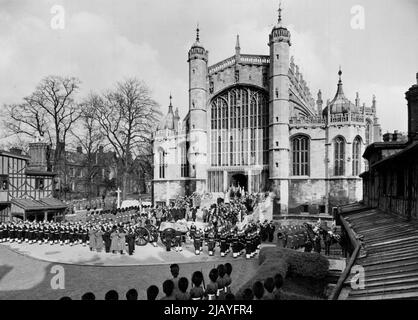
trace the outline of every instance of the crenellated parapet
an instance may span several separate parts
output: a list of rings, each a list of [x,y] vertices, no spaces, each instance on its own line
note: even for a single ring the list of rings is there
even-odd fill
[[[267,66],[270,62],[270,56],[256,55],[242,54],[241,53],[239,63],[236,59],[235,55],[213,65],[208,68],[208,75],[211,76],[226,69],[234,66],[238,63],[241,65]]]
[[[289,123],[292,126],[301,126],[324,125],[365,125],[366,119],[365,115],[361,113],[340,113],[336,114],[331,114],[329,118],[325,116],[303,116],[291,117]]]

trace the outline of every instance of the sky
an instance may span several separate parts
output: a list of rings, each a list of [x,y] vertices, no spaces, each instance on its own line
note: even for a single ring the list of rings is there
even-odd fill
[[[240,34],[241,54],[269,54],[268,36],[277,19],[278,0],[245,0],[126,0],[120,1],[96,0],[0,0],[0,109],[5,104],[22,102],[22,98],[31,93],[42,78],[49,75],[75,76],[81,80],[80,98],[91,92],[101,92],[114,87],[117,82],[129,77],[136,77],[148,84],[163,113],[167,112],[171,91],[174,106],[179,108],[181,117],[185,116],[188,108],[188,75],[187,52],[195,40],[195,25],[199,22],[201,42],[209,52],[209,66],[234,54],[236,34]],[[334,98],[337,86],[339,65],[343,71],[342,79],[346,96],[353,102],[357,91],[363,104],[371,105],[373,93],[377,100],[377,114],[384,133],[395,130],[406,131],[407,111],[405,93],[416,80],[418,69],[418,0],[282,0],[282,23],[290,29],[292,40],[291,52],[314,96],[321,89],[324,101]],[[56,21],[64,21],[63,28],[54,27]],[[364,14],[364,20],[359,13],[358,5]],[[57,5],[61,11],[54,11]]]

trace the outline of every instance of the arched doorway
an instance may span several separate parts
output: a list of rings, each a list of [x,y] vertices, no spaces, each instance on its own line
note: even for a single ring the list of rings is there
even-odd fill
[[[241,173],[236,173],[231,176],[230,185],[231,188],[233,189],[237,189],[240,187],[246,191],[248,190],[248,177],[245,175]]]

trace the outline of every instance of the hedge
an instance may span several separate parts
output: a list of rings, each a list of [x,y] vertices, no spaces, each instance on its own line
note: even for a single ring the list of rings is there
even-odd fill
[[[259,268],[254,276],[238,290],[237,297],[241,297],[243,291],[247,288],[252,288],[252,285],[257,281],[263,281],[269,277],[274,277],[277,273],[281,274],[284,280],[288,276],[297,277],[301,277],[319,280],[322,280],[328,275],[329,263],[328,259],[317,253],[300,252],[292,249],[273,247],[265,247],[267,248],[262,248],[259,254]],[[284,299],[313,299],[310,297],[294,293],[284,292]]]

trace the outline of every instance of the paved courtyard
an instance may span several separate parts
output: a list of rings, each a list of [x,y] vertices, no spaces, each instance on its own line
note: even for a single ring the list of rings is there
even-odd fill
[[[230,256],[222,258],[218,254],[214,257],[209,257],[206,252],[198,256],[194,256],[190,242],[183,251],[178,253],[174,251],[166,252],[161,246],[155,247],[148,245],[144,247],[137,247],[134,256],[92,252],[86,247],[78,246],[72,247],[53,245],[4,244],[0,245],[0,299],[58,299],[63,296],[68,296],[78,300],[84,292],[93,291],[98,299],[103,299],[106,292],[112,289],[117,290],[123,299],[127,289],[134,288],[138,290],[140,300],[146,298],[146,289],[149,285],[156,284],[162,292],[162,282],[170,277],[169,263],[180,263],[180,276],[191,277],[192,271],[201,270],[207,278],[210,269],[220,263],[230,262],[233,267],[232,280],[233,278],[232,290],[235,291],[250,278],[258,268],[258,258],[247,260],[241,257],[235,260]],[[56,266],[63,266],[65,289],[53,289]]]

